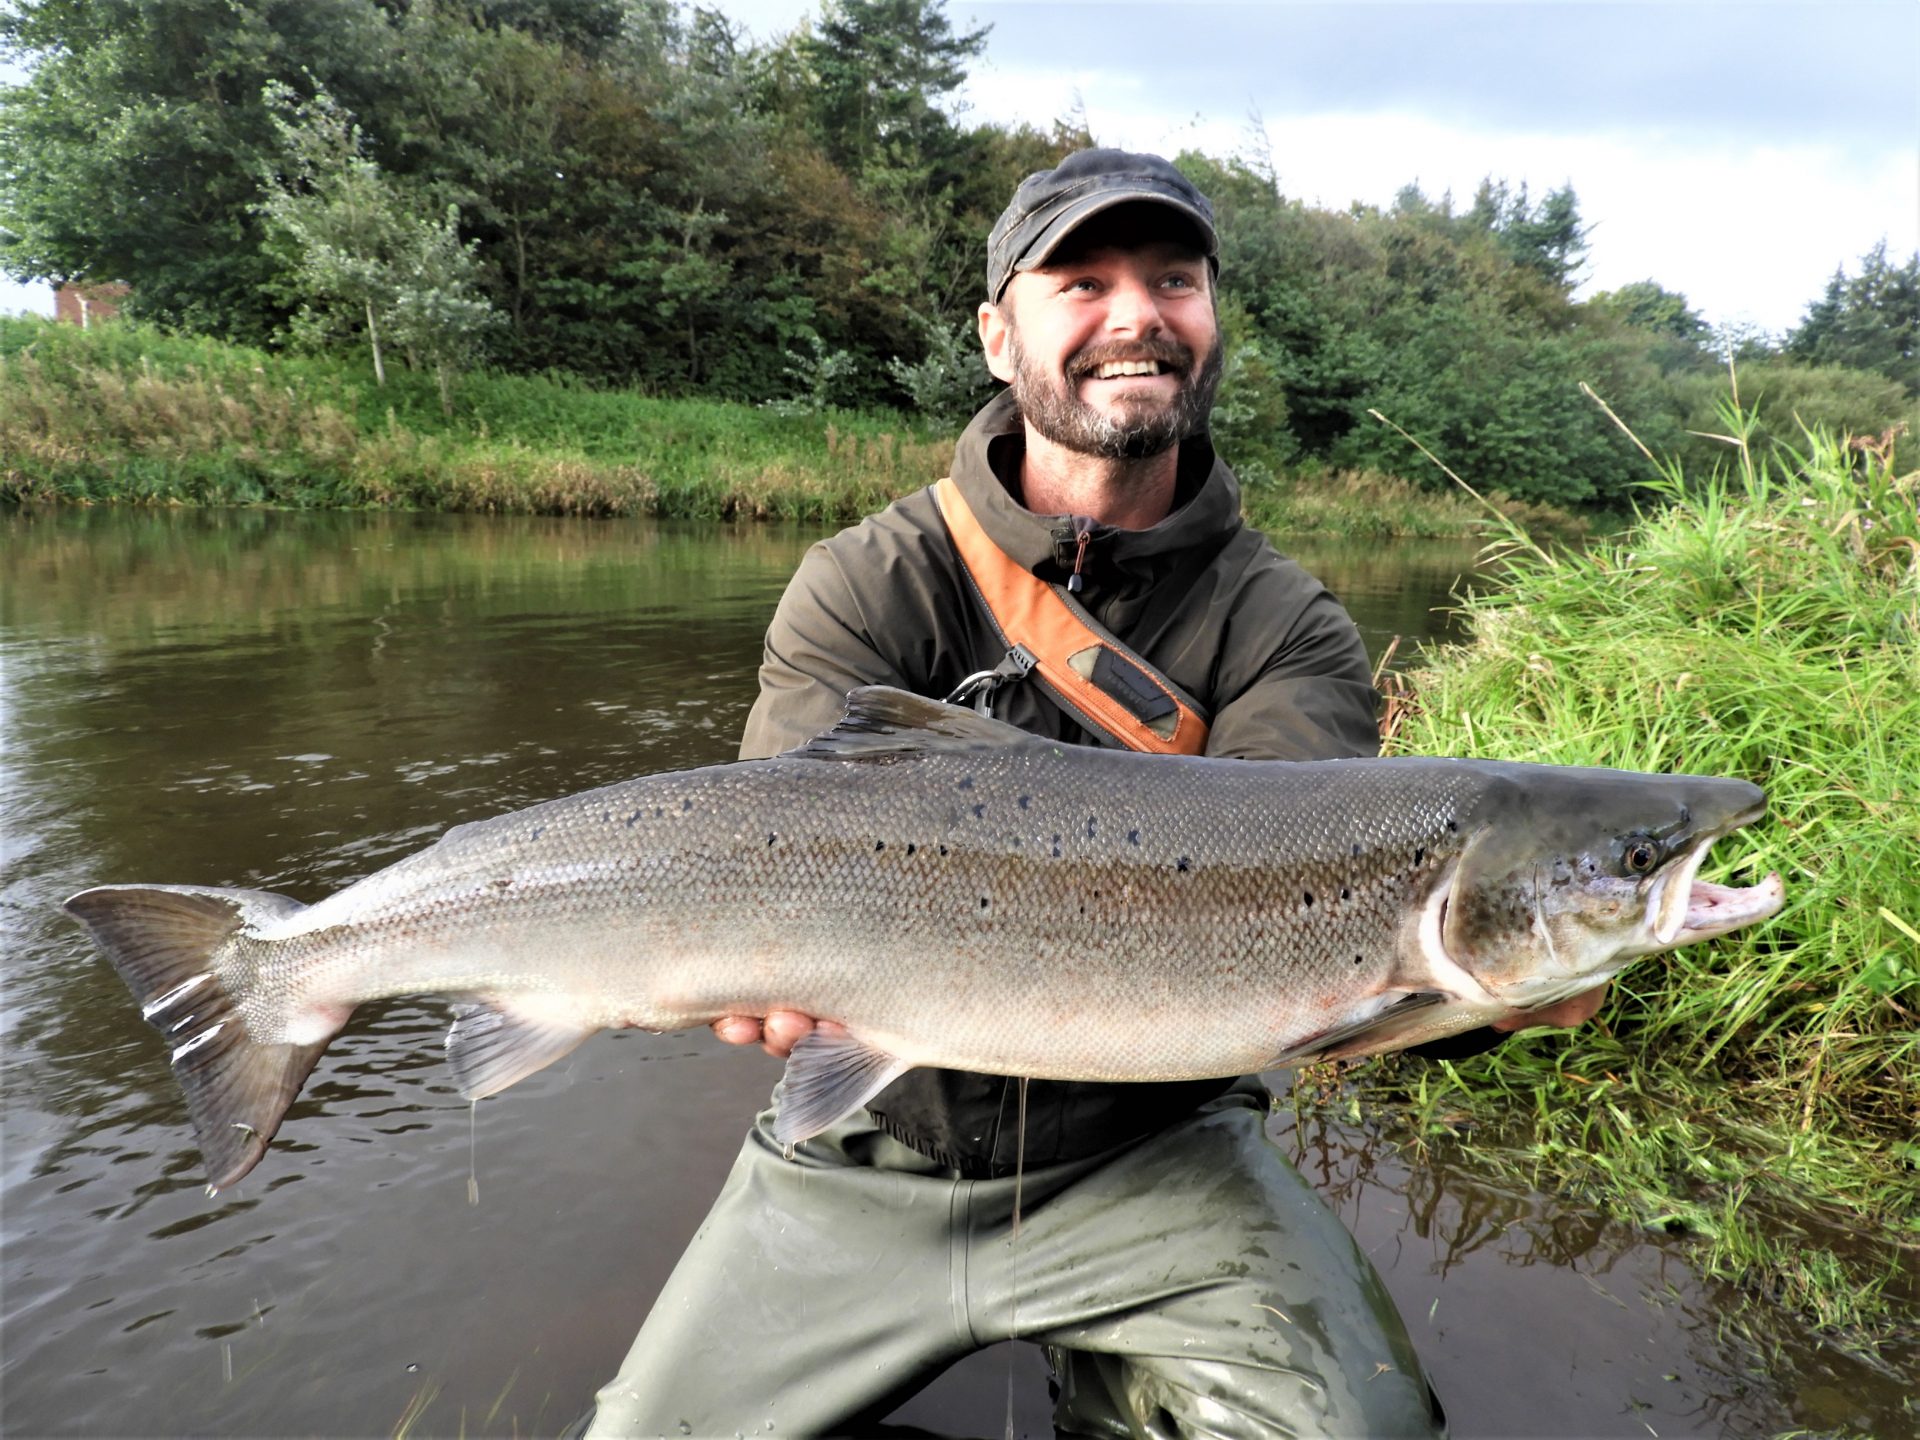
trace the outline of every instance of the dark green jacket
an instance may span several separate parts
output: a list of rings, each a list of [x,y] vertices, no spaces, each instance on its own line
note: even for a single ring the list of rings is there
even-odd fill
[[[1106,627],[1200,703],[1210,724],[1207,754],[1237,758],[1316,759],[1372,755],[1378,745],[1368,658],[1354,623],[1328,590],[1240,521],[1238,483],[1204,439],[1182,443],[1175,512],[1147,531],[1095,527],[1082,569],[1084,606]],[[790,749],[833,725],[849,688],[878,683],[944,698],[968,675],[999,663],[1005,649],[968,585],[929,488],[809,549],[778,606],[766,639],[760,691],[741,744],[742,759]],[[884,1091],[868,1107],[885,1128],[926,1155],[973,1174],[1005,1172],[1013,1158],[1012,1104],[1003,1077],[917,1069]],[[1029,513],[1013,496],[1024,440],[1018,411],[1005,391],[978,414],[957,445],[952,474],[982,526],[1003,551],[1048,581],[1065,581],[1077,549],[1074,517]],[[1129,1086],[1033,1081],[1028,1097],[1025,1156],[1034,1165],[1091,1154],[1158,1128],[1227,1088],[1227,1080]],[[1075,743],[1096,743],[1035,684],[1022,681],[995,694],[994,715],[1035,733]]]

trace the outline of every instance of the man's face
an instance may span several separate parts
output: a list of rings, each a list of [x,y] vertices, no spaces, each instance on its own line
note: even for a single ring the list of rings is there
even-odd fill
[[[981,334],[990,370],[1011,385],[1024,419],[1039,434],[1069,450],[1115,460],[1156,456],[1204,428],[1220,377],[1222,356],[1208,262],[1190,249],[1169,241],[1136,246],[1100,245],[1015,276],[998,306],[981,306]]]

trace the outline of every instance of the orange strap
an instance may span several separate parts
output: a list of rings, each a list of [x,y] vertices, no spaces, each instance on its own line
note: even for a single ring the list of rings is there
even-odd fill
[[[1160,673],[1101,629],[1062,593],[1007,556],[982,528],[955,482],[948,476],[934,486],[936,499],[965,569],[1004,640],[1031,653],[1036,671],[1077,716],[1125,747],[1142,752],[1197,755],[1204,750],[1209,726],[1194,707]]]

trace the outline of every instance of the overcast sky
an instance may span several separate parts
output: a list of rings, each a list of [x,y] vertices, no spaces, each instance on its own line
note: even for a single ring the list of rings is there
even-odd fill
[[[1913,0],[1761,0],[1757,3],[1411,3],[1149,0],[947,0],[955,28],[990,23],[993,32],[963,96],[973,119],[1046,125],[1081,104],[1100,143],[1172,153],[1190,147],[1221,157],[1248,150],[1259,127],[1287,194],[1338,209],[1355,200],[1385,205],[1405,182],[1467,202],[1483,175],[1529,184],[1534,195],[1570,181],[1592,234],[1583,292],[1650,278],[1681,292],[1712,321],[1745,321],[1777,333],[1793,325],[1838,264],[1850,268],[1882,237],[1900,258],[1920,247],[1920,95],[1912,81],[1920,46],[1920,5]],[[718,6],[764,40],[819,12],[816,0],[718,0]],[[18,291],[0,293],[0,309],[22,309]]]

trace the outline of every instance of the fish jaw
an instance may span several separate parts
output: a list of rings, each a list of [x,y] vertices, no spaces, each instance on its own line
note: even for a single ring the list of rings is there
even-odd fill
[[[1689,888],[1683,923],[1674,933],[1670,943],[1676,947],[1723,935],[1770,917],[1779,911],[1784,902],[1784,884],[1778,872],[1770,872],[1760,883],[1749,887],[1731,887],[1695,879]]]

